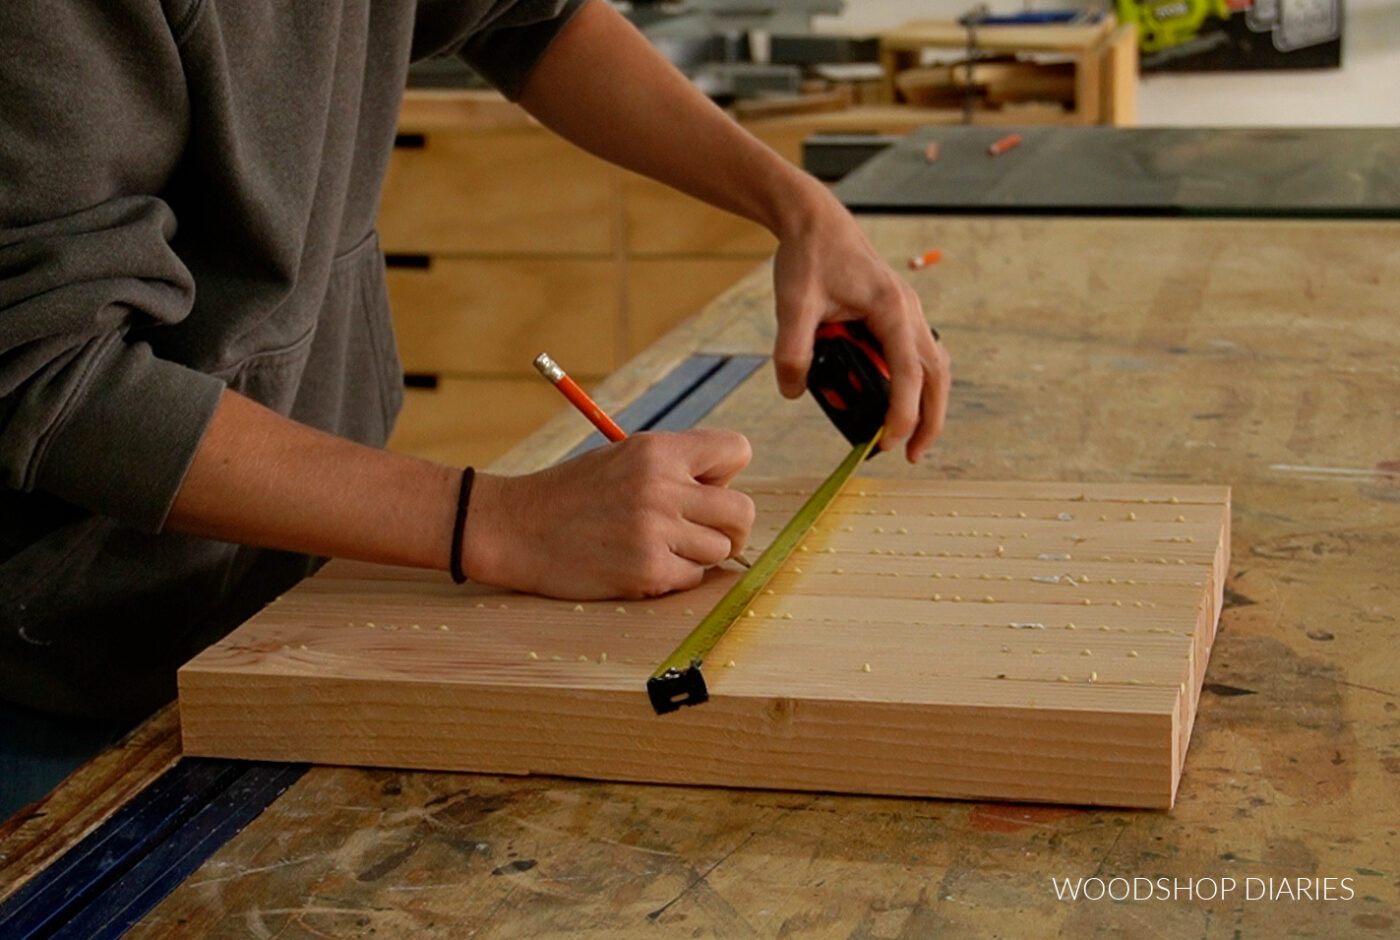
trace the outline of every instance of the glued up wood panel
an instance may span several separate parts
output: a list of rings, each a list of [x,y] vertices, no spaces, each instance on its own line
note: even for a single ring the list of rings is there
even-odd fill
[[[705,663],[711,701],[664,716],[653,715],[643,688],[647,676],[739,575],[726,565],[694,591],[644,601],[575,603],[453,585],[437,574],[335,562],[186,665],[179,675],[185,753],[211,756],[730,786],[1168,808],[1172,805],[1219,612],[1228,558],[1229,490],[1198,486],[856,480],[852,482]],[[764,481],[747,485],[759,507],[754,549],[773,536],[813,486],[809,481]]]

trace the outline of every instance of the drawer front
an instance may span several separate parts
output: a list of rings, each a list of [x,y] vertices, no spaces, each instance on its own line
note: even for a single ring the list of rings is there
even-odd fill
[[[445,253],[610,254],[613,242],[613,175],[608,165],[538,127],[493,132],[441,131],[418,134],[402,133],[388,167],[379,219],[381,240],[387,252],[431,254]]]
[[[603,376],[616,369],[624,359],[625,342],[620,311],[620,264],[611,260],[427,258],[427,268],[390,266],[388,281],[400,354],[406,372],[442,375],[470,373],[531,373],[531,362],[540,351],[548,351],[576,376]]]
[[[447,378],[439,380],[435,388],[407,388],[404,406],[388,446],[390,450],[454,466],[485,466],[514,446],[568,405],[558,391],[538,376],[514,378],[470,379]]]

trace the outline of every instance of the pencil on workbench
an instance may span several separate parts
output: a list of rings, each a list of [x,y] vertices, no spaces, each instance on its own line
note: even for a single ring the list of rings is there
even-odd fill
[[[618,442],[627,438],[626,432],[546,353],[541,352],[534,360],[534,367],[547,379],[611,442]],[[747,569],[752,566],[742,553],[733,556],[734,560]]]
[[[917,256],[910,258],[908,262],[908,267],[912,270],[917,270],[936,263],[942,258],[942,251],[939,249],[932,249]]]
[[[1021,135],[1013,132],[999,139],[988,146],[988,153],[992,156],[999,156],[1019,146],[1023,143],[1023,139]]]

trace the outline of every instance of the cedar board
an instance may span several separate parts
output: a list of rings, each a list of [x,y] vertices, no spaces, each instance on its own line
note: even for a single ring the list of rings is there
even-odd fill
[[[694,591],[638,602],[572,603],[452,584],[439,574],[335,561],[184,666],[179,677],[184,752],[189,755],[514,774],[536,773],[628,781],[1160,808],[1172,806],[1221,607],[1229,544],[1229,488],[1165,484],[998,483],[857,479],[849,484],[763,593],[714,650],[704,669],[712,700],[662,717],[651,712],[644,680],[739,574],[726,564]],[[793,514],[814,483],[778,480],[746,483],[760,510],[753,540],[760,547]]]

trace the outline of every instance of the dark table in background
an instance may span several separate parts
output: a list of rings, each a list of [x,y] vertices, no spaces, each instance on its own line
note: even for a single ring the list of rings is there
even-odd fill
[[[857,213],[1204,216],[1343,218],[1400,218],[1400,128],[1233,128],[997,127],[928,127],[891,145],[844,178],[835,193]],[[990,156],[987,145],[1015,131],[1024,143],[1000,156]],[[933,163],[925,160],[926,145],[937,142],[940,156]]]

